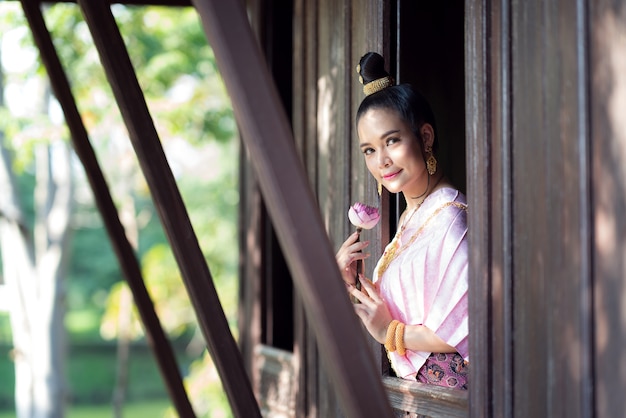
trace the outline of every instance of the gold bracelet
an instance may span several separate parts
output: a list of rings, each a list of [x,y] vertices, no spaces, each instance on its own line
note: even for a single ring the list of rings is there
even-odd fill
[[[398,326],[399,322],[400,321],[393,319],[395,320],[392,320],[387,329],[386,337],[384,345],[388,352],[394,352],[396,349],[395,341],[395,337],[396,327]]]
[[[405,345],[404,344],[404,340],[405,324],[400,322],[397,326],[395,330],[395,345],[398,355],[403,356],[405,355],[406,351]]]

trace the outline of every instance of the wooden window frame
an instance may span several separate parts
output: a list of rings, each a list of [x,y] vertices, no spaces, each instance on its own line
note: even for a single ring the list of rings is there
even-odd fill
[[[483,327],[487,309],[483,276],[482,270],[486,267],[485,261],[477,258],[482,252],[476,251],[486,238],[486,229],[483,228],[486,205],[476,196],[482,196],[487,187],[477,187],[477,182],[484,178],[484,166],[476,168],[476,157],[484,155],[483,148],[477,150],[476,121],[484,109],[485,103],[481,103],[482,107],[476,107],[468,100],[469,94],[475,94],[486,86],[476,84],[472,85],[484,57],[474,43],[485,41],[481,38],[477,39],[484,26],[484,8],[477,10],[477,6],[470,1],[465,1],[465,26],[467,33],[465,43],[465,76],[466,164],[467,196],[470,209],[476,207],[468,212],[470,259],[469,285],[470,289],[470,349],[472,353],[472,364],[485,364],[473,354],[484,350],[486,337]],[[470,391],[464,391],[434,386],[410,381],[392,376],[388,360],[384,351],[376,341],[372,342],[381,351],[383,383],[392,407],[397,415],[409,413],[413,416],[446,417],[464,417],[475,414],[470,413],[470,398],[475,398],[475,393],[481,385],[476,379],[478,373],[470,371]],[[393,199],[383,206],[394,220],[399,215],[398,202]],[[398,1],[392,11],[399,20]],[[399,22],[395,22],[395,26],[389,33],[398,33]],[[398,34],[391,44],[397,43],[400,37]],[[389,231],[383,231],[383,238],[390,235]],[[390,49],[399,49],[399,45]]]

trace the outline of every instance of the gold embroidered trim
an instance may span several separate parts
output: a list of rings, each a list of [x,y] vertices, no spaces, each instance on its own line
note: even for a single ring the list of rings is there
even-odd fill
[[[436,209],[426,220],[420,227],[411,237],[408,242],[398,249],[398,240],[401,235],[396,235],[392,241],[393,245],[388,250],[383,253],[378,269],[378,278],[380,279],[392,261],[396,258],[407,248],[412,244],[423,231],[433,218],[437,215],[444,209],[450,206],[454,206],[462,210],[467,211],[467,205],[459,202],[451,201],[453,202],[448,202]]]

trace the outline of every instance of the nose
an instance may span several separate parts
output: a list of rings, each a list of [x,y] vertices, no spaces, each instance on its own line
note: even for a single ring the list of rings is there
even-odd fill
[[[389,166],[391,162],[388,154],[386,150],[384,149],[383,149],[378,152],[378,164],[380,168],[383,168]]]

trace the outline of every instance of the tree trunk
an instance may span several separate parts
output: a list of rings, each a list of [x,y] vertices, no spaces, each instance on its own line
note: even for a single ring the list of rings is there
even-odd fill
[[[35,334],[38,341],[37,347],[44,347],[43,353],[38,352],[35,358],[36,372],[34,400],[37,405],[46,405],[45,411],[34,417],[63,417],[67,395],[65,378],[66,334],[64,319],[66,309],[64,279],[66,275],[69,255],[70,223],[73,190],[69,146],[64,142],[59,140],[50,145],[40,145],[36,153],[37,166],[36,205],[37,205],[35,235],[36,249],[35,253],[37,277],[39,284],[38,306],[40,314],[35,321],[40,331]]]
[[[51,145],[46,144],[38,145],[37,158],[37,183],[35,196],[36,216],[34,237],[25,222],[12,169],[12,160],[6,145],[6,138],[0,134],[0,248],[3,266],[3,275],[10,299],[14,303],[9,307],[13,339],[13,357],[15,364],[16,412],[17,418],[60,418],[64,416],[67,393],[64,376],[66,345],[66,333],[63,321],[65,310],[65,295],[63,284],[68,256],[69,226],[73,193],[69,146],[59,139]],[[47,95],[43,96],[42,103],[47,103]]]
[[[124,405],[128,388],[128,370],[130,359],[130,345],[132,338],[131,332],[132,320],[133,294],[127,286],[123,286],[119,295],[120,299],[118,317],[117,353],[116,362],[116,381],[113,394],[113,404],[114,418],[122,418]],[[126,232],[127,238],[135,250],[138,250],[139,229],[134,201],[131,190],[127,187],[127,183],[121,182],[122,195],[123,197],[120,213],[120,218]],[[122,167],[122,173],[130,177],[129,173],[126,173],[129,167]]]

